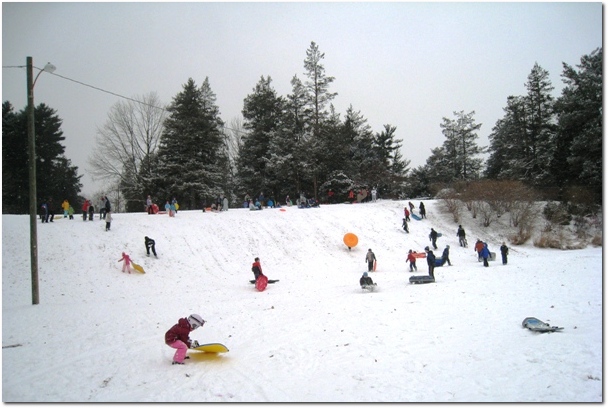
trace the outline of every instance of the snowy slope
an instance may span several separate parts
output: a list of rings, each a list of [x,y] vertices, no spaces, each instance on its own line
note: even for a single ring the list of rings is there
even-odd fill
[[[545,401],[549,402],[602,401],[602,248],[565,251],[534,248],[531,244],[511,248],[508,266],[493,261],[488,269],[478,263],[471,245],[479,236],[496,252],[507,232],[499,228],[486,230],[464,218],[470,248],[458,248],[456,226],[435,201],[426,201],[428,219],[410,222],[410,234],[403,233],[401,222],[405,201],[380,201],[366,204],[324,206],[318,209],[271,209],[255,212],[235,208],[223,213],[180,211],[174,219],[165,215],[115,214],[110,232],[104,232],[104,222],[60,219],[51,224],[39,224],[40,305],[31,305],[28,216],[2,216],[3,402],[197,402],[353,402],[378,401],[401,402]],[[171,366],[173,350],[164,344],[164,333],[180,318],[199,312],[208,323],[190,335],[201,343],[222,342],[231,352],[216,356],[190,353],[193,357],[183,366]],[[427,244],[431,226],[445,235],[438,240],[437,256],[449,243],[453,266],[435,269],[436,284],[410,285],[406,256],[408,249],[422,250]],[[363,257],[370,247],[378,257],[378,271],[372,275],[380,290],[363,294],[357,282],[367,267]],[[281,281],[258,293],[248,281],[254,277],[250,269],[255,256],[260,256],[265,275]],[[562,333],[537,334],[521,328],[521,321],[529,315],[565,328]],[[147,270],[145,275],[121,273],[120,257],[123,250]],[[145,257],[144,236],[154,237],[159,258]],[[349,252],[341,240],[346,232],[356,233],[360,243]],[[426,274],[425,260],[419,260],[417,274]]]

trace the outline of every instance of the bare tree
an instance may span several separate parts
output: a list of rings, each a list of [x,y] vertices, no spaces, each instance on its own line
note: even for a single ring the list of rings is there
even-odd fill
[[[154,91],[142,97],[116,103],[110,110],[106,123],[97,130],[96,144],[92,154],[89,159],[90,171],[94,178],[119,183],[127,201],[125,209],[130,210],[129,201],[143,196],[148,188],[152,174],[152,162],[158,146],[166,115],[166,110],[161,104],[158,96]]]
[[[242,139],[247,132],[243,125],[243,121],[242,117],[234,117],[230,123],[230,126],[225,127],[225,141],[229,159],[232,167],[236,162],[241,148],[243,143]]]

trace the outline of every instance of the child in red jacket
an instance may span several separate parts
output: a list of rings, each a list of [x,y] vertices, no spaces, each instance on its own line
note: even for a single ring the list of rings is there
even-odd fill
[[[416,258],[414,255],[414,254],[410,248],[408,255],[406,263],[409,262],[410,262],[410,272],[413,272],[415,269],[417,272],[416,262]]]
[[[186,318],[180,318],[177,324],[167,331],[165,335],[165,343],[171,347],[177,349],[174,355],[172,365],[176,364],[183,365],[188,348],[194,348],[199,346],[198,342],[190,340],[189,335],[190,332],[204,325],[205,321],[197,314],[193,314]]]

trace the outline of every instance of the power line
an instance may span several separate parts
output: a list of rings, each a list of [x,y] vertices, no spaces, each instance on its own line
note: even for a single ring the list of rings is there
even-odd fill
[[[150,104],[110,91],[72,79],[55,73],[47,72],[48,74],[53,75],[72,82],[106,93],[110,94],[114,96],[154,108],[168,112],[166,108],[157,106]],[[237,129],[230,128],[224,125],[223,128],[232,131],[241,133],[245,134],[247,133]],[[2,68],[27,68],[23,65],[18,66],[2,66]],[[39,68],[34,66],[32,67],[41,71],[43,70]]]

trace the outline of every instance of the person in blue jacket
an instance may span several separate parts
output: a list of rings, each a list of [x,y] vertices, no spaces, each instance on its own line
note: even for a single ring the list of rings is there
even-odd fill
[[[486,242],[484,243],[481,251],[480,254],[483,259],[484,267],[488,267],[489,266],[488,261],[489,256],[490,258],[490,252]]]

